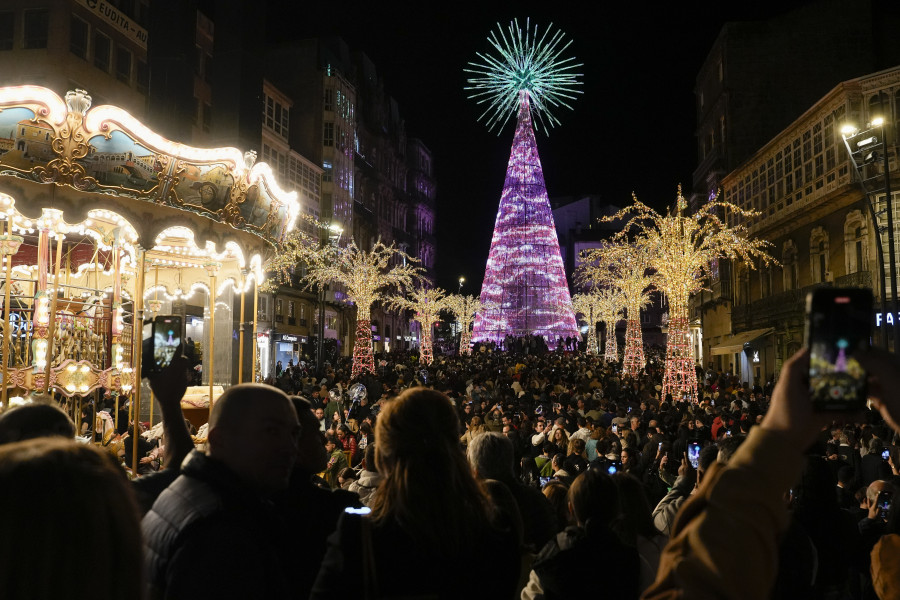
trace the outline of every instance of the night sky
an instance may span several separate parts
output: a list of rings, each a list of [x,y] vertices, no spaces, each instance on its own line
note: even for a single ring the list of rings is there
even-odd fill
[[[696,162],[694,88],[696,74],[725,22],[765,19],[811,1],[807,0],[767,0],[739,5],[735,2],[617,3],[613,13],[603,3],[592,4],[601,14],[587,15],[583,4],[551,2],[519,2],[515,14],[486,3],[419,3],[420,10],[386,8],[388,3],[369,2],[362,6],[302,2],[282,11],[270,6],[268,29],[273,39],[341,35],[352,49],[367,53],[385,81],[386,91],[397,100],[410,137],[419,137],[432,150],[438,191],[436,234],[438,285],[455,293],[460,274],[467,278],[463,293],[479,294],[514,130],[514,118],[497,134],[476,120],[482,111],[467,96],[465,67],[478,51],[489,52],[487,37],[500,21],[504,26],[515,17],[523,24],[526,17],[543,28],[551,22],[575,41],[568,50],[583,64],[583,95],[573,104],[574,110],[557,113],[563,124],[537,137],[549,196],[600,194],[606,202],[625,206],[633,190],[641,200],[659,208],[673,201],[679,182],[689,192]]]

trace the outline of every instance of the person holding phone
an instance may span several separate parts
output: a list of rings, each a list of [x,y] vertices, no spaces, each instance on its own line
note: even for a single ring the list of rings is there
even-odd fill
[[[804,453],[817,438],[823,427],[837,416],[832,413],[814,410],[809,383],[810,351],[804,348],[786,362],[773,392],[771,405],[760,426],[754,427],[728,464],[713,466],[695,495],[684,507],[672,529],[671,541],[664,551],[656,580],[643,597],[649,600],[672,597],[675,592],[686,597],[762,598],[768,596],[775,579],[779,537],[788,525],[788,513],[783,500],[785,493],[799,477],[805,461]],[[858,354],[857,358],[868,374],[870,396],[874,406],[893,430],[900,432],[900,360],[892,353],[874,348]],[[879,577],[880,569],[897,568],[900,535],[887,535],[880,540],[873,551],[873,579],[877,591],[884,580]]]

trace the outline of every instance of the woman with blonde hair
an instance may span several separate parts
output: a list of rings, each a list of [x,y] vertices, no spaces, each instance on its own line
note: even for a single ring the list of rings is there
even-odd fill
[[[385,477],[371,499],[371,514],[364,516],[355,511],[344,513],[332,537],[310,598],[328,598],[349,596],[393,597],[413,594],[438,598],[458,598],[471,594],[470,579],[458,576],[475,564],[492,564],[492,576],[480,581],[479,594],[485,597],[513,597],[519,577],[520,557],[515,531],[498,529],[493,518],[496,513],[483,487],[477,482],[459,445],[457,415],[449,399],[439,392],[420,387],[409,389],[386,403],[376,423],[375,457],[378,471]]]
[[[467,431],[459,439],[463,446],[468,447],[468,443],[472,441],[476,437],[486,431],[485,427],[480,416],[473,416],[469,423],[466,425]]]

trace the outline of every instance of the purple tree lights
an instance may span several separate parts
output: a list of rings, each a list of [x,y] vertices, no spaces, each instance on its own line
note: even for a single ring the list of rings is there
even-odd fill
[[[472,340],[502,342],[505,336],[542,335],[553,346],[558,338],[576,337],[578,332],[533,129],[529,93],[523,90],[519,92],[518,122],[510,156],[481,293],[481,300],[488,308],[476,316]]]

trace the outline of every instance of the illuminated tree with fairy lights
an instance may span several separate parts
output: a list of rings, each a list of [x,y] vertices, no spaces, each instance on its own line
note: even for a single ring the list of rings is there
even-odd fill
[[[486,307],[480,298],[470,295],[455,294],[447,296],[447,310],[455,316],[459,324],[461,333],[460,335],[459,352],[460,355],[471,355],[471,340],[472,336],[471,327],[476,315],[484,311]]]
[[[616,287],[608,287],[597,289],[592,292],[597,298],[597,312],[593,315],[596,320],[604,322],[606,330],[606,344],[604,358],[607,362],[615,362],[619,361],[616,334],[616,323],[623,318],[625,306],[625,297],[621,290]]]
[[[596,325],[600,318],[600,298],[596,291],[588,293],[583,293],[575,294],[572,298],[573,309],[577,315],[581,314],[583,318],[581,320],[587,324],[588,328],[586,343],[586,352],[589,354],[598,354],[598,348],[596,334]]]
[[[413,288],[406,294],[385,298],[382,302],[383,306],[391,310],[409,310],[414,312],[413,320],[419,323],[421,331],[420,350],[420,362],[430,365],[433,361],[432,334],[432,327],[439,320],[440,312],[449,308],[445,290],[438,288],[427,288],[423,281],[423,285]]]
[[[645,359],[639,311],[649,303],[649,297],[654,285],[654,277],[651,270],[652,252],[645,240],[639,238],[632,241],[627,240],[623,235],[599,247],[583,251],[575,279],[580,283],[597,287],[610,287],[620,290],[626,310],[626,343],[623,361],[623,373],[633,375],[637,374],[645,367]],[[610,327],[608,323],[608,338],[615,338],[615,323]]]
[[[703,290],[712,262],[718,259],[742,260],[754,269],[754,259],[767,265],[776,261],[764,250],[770,243],[759,239],[749,239],[744,225],[729,226],[721,217],[726,211],[744,219],[756,215],[732,204],[716,199],[705,204],[694,214],[687,214],[687,205],[679,185],[675,210],[662,215],[634,198],[634,203],[611,218],[631,218],[624,230],[633,232],[643,239],[652,253],[658,288],[666,295],[669,305],[669,318],[665,373],[663,378],[662,395],[672,394],[673,398],[697,399],[697,385],[694,358],[690,341],[688,314],[688,302],[691,295]]]
[[[560,123],[550,110],[561,107],[571,108],[569,102],[580,93],[577,69],[582,65],[562,56],[572,43],[565,41],[562,33],[548,28],[542,33],[528,21],[523,31],[515,20],[506,29],[499,27],[488,39],[496,54],[477,54],[479,61],[468,63],[470,97],[486,107],[479,120],[485,119],[489,129],[500,128],[516,113],[517,123],[480,297],[486,309],[476,315],[472,338],[501,343],[506,336],[542,335],[553,345],[558,338],[575,337],[578,333],[535,138],[532,118],[543,130]]]
[[[402,290],[412,288],[422,272],[421,268],[415,265],[418,261],[399,250],[393,244],[387,245],[377,240],[370,251],[361,250],[352,239],[348,245],[302,246],[298,251],[298,257],[307,264],[306,282],[310,286],[317,285],[338,284],[344,287],[347,296],[357,307],[357,324],[351,377],[355,377],[365,371],[375,372],[370,318],[372,305],[383,298],[392,290]]]

